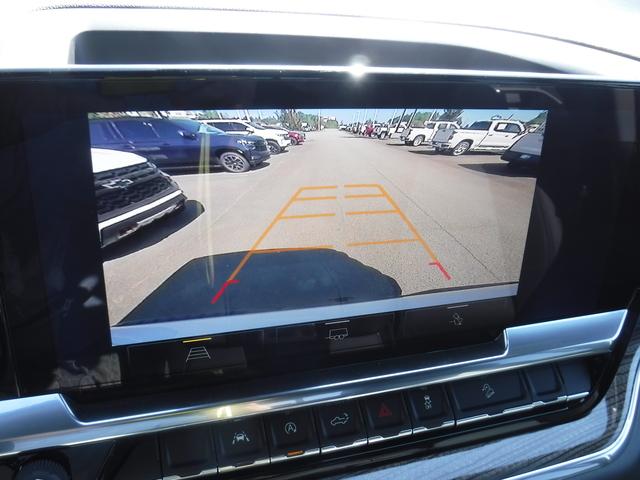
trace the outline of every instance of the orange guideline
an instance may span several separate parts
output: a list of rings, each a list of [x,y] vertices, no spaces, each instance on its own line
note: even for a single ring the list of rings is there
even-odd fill
[[[406,215],[381,184],[352,184],[350,185],[345,185],[346,188],[376,188],[380,191],[380,196],[384,197],[394,210],[377,211],[369,212],[370,213],[388,213],[392,212],[398,214],[414,236],[413,240],[419,242],[431,259],[429,265],[436,266],[447,280],[451,279],[450,275],[441,263],[427,242],[420,234],[414,225],[410,221]],[[399,241],[391,241],[388,243],[404,243],[404,239]],[[372,243],[360,242],[363,246]],[[357,214],[362,214],[365,212],[357,212]],[[351,197],[347,196],[347,198],[355,198]],[[352,214],[356,214],[356,212],[352,212]]]
[[[259,250],[260,245],[279,221],[284,220],[294,220],[336,216],[336,213],[331,212],[297,215],[284,215],[295,201],[304,201],[337,200],[337,196],[329,196],[301,197],[300,193],[311,190],[324,190],[337,189],[337,186],[308,186],[300,187],[286,203],[250,248],[234,270],[211,300],[211,304],[216,303],[221,297],[226,289],[231,285],[240,282],[235,278],[254,254],[293,251],[301,251],[333,248],[333,245],[324,245],[267,249]],[[392,208],[383,210],[348,211],[345,215],[365,215],[398,214],[414,236],[411,238],[394,239],[388,240],[355,242],[347,244],[348,247],[357,247],[418,242],[423,248],[431,259],[429,265],[436,266],[447,280],[451,279],[450,275],[442,265],[431,248],[415,227],[393,199],[380,184],[348,184],[343,186],[348,189],[365,188],[376,188],[381,193],[369,194],[348,194],[343,197],[347,199],[366,198],[385,198]]]
[[[276,224],[281,220],[286,219],[286,220],[317,217],[334,216],[336,213],[331,213],[308,215],[298,215],[286,216],[284,215],[289,208],[295,201],[306,200],[314,197],[300,197],[301,193],[308,190],[316,190],[337,189],[337,186],[309,186],[305,187],[300,187],[290,199],[286,203],[254,243],[231,274],[211,300],[211,304],[216,303],[220,298],[226,289],[231,285],[239,282],[236,278],[239,273],[253,255],[260,252],[258,248]],[[306,250],[313,250],[321,248],[334,248],[330,244],[318,247],[297,247],[295,250],[301,251]],[[277,249],[275,251],[285,251],[293,249]]]

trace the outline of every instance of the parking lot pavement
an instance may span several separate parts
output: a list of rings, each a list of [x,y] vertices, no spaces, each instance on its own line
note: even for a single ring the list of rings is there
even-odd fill
[[[425,147],[407,147],[394,140],[381,141],[334,130],[309,133],[307,143],[271,158],[265,167],[242,174],[216,172],[205,175],[172,175],[196,207],[176,214],[189,217],[159,221],[136,233],[109,252],[104,265],[111,323],[115,324],[189,261],[201,257],[243,251],[235,268],[218,278],[213,268],[207,274],[211,289],[204,303],[214,303],[233,289],[240,289],[243,273],[247,275],[256,256],[268,252],[299,251],[329,249],[341,252],[395,280],[405,295],[429,290],[518,280],[535,181],[525,173],[511,171],[498,155],[471,154],[459,157],[437,154]]]

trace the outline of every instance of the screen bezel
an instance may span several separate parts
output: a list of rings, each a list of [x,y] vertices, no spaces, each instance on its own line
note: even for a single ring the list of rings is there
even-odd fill
[[[620,308],[630,296],[632,285],[626,277],[607,278],[611,259],[621,256],[614,243],[625,244],[621,221],[628,207],[613,183],[626,186],[634,142],[621,138],[618,122],[637,110],[636,84],[550,78],[481,77],[400,73],[381,73],[355,77],[346,72],[314,71],[135,71],[96,71],[7,74],[0,79],[0,102],[4,128],[2,158],[15,170],[13,204],[21,213],[8,216],[3,237],[3,294],[12,347],[22,392],[33,393],[74,388],[59,382],[60,366],[72,363],[93,372],[104,368],[104,359],[120,355],[112,345],[107,316],[101,255],[96,233],[87,114],[98,111],[169,110],[294,107],[299,108],[393,108],[397,106],[447,108],[509,108],[550,110],[532,211],[542,211],[540,224],[532,217],[520,278],[515,320],[504,327]],[[544,245],[550,204],[561,225],[562,237],[552,255]],[[63,175],[50,165],[42,172],[43,158],[58,152],[75,168]],[[113,372],[78,388],[91,388],[119,382]],[[15,261],[8,261],[7,252],[15,252]]]

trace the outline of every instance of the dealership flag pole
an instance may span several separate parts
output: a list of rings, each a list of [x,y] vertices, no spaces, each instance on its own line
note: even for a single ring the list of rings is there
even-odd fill
[[[411,127],[414,119],[417,113],[418,109],[415,109],[413,113],[410,118],[408,125],[408,127]]]
[[[403,111],[403,112],[399,119],[395,129],[394,133],[397,133],[401,123],[406,113],[406,107]]]

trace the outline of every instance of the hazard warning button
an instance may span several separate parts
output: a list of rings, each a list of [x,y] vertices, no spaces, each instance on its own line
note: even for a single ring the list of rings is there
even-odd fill
[[[383,440],[411,434],[411,425],[405,404],[400,393],[392,393],[367,398],[362,401],[363,409],[365,413],[366,427],[370,443]]]

